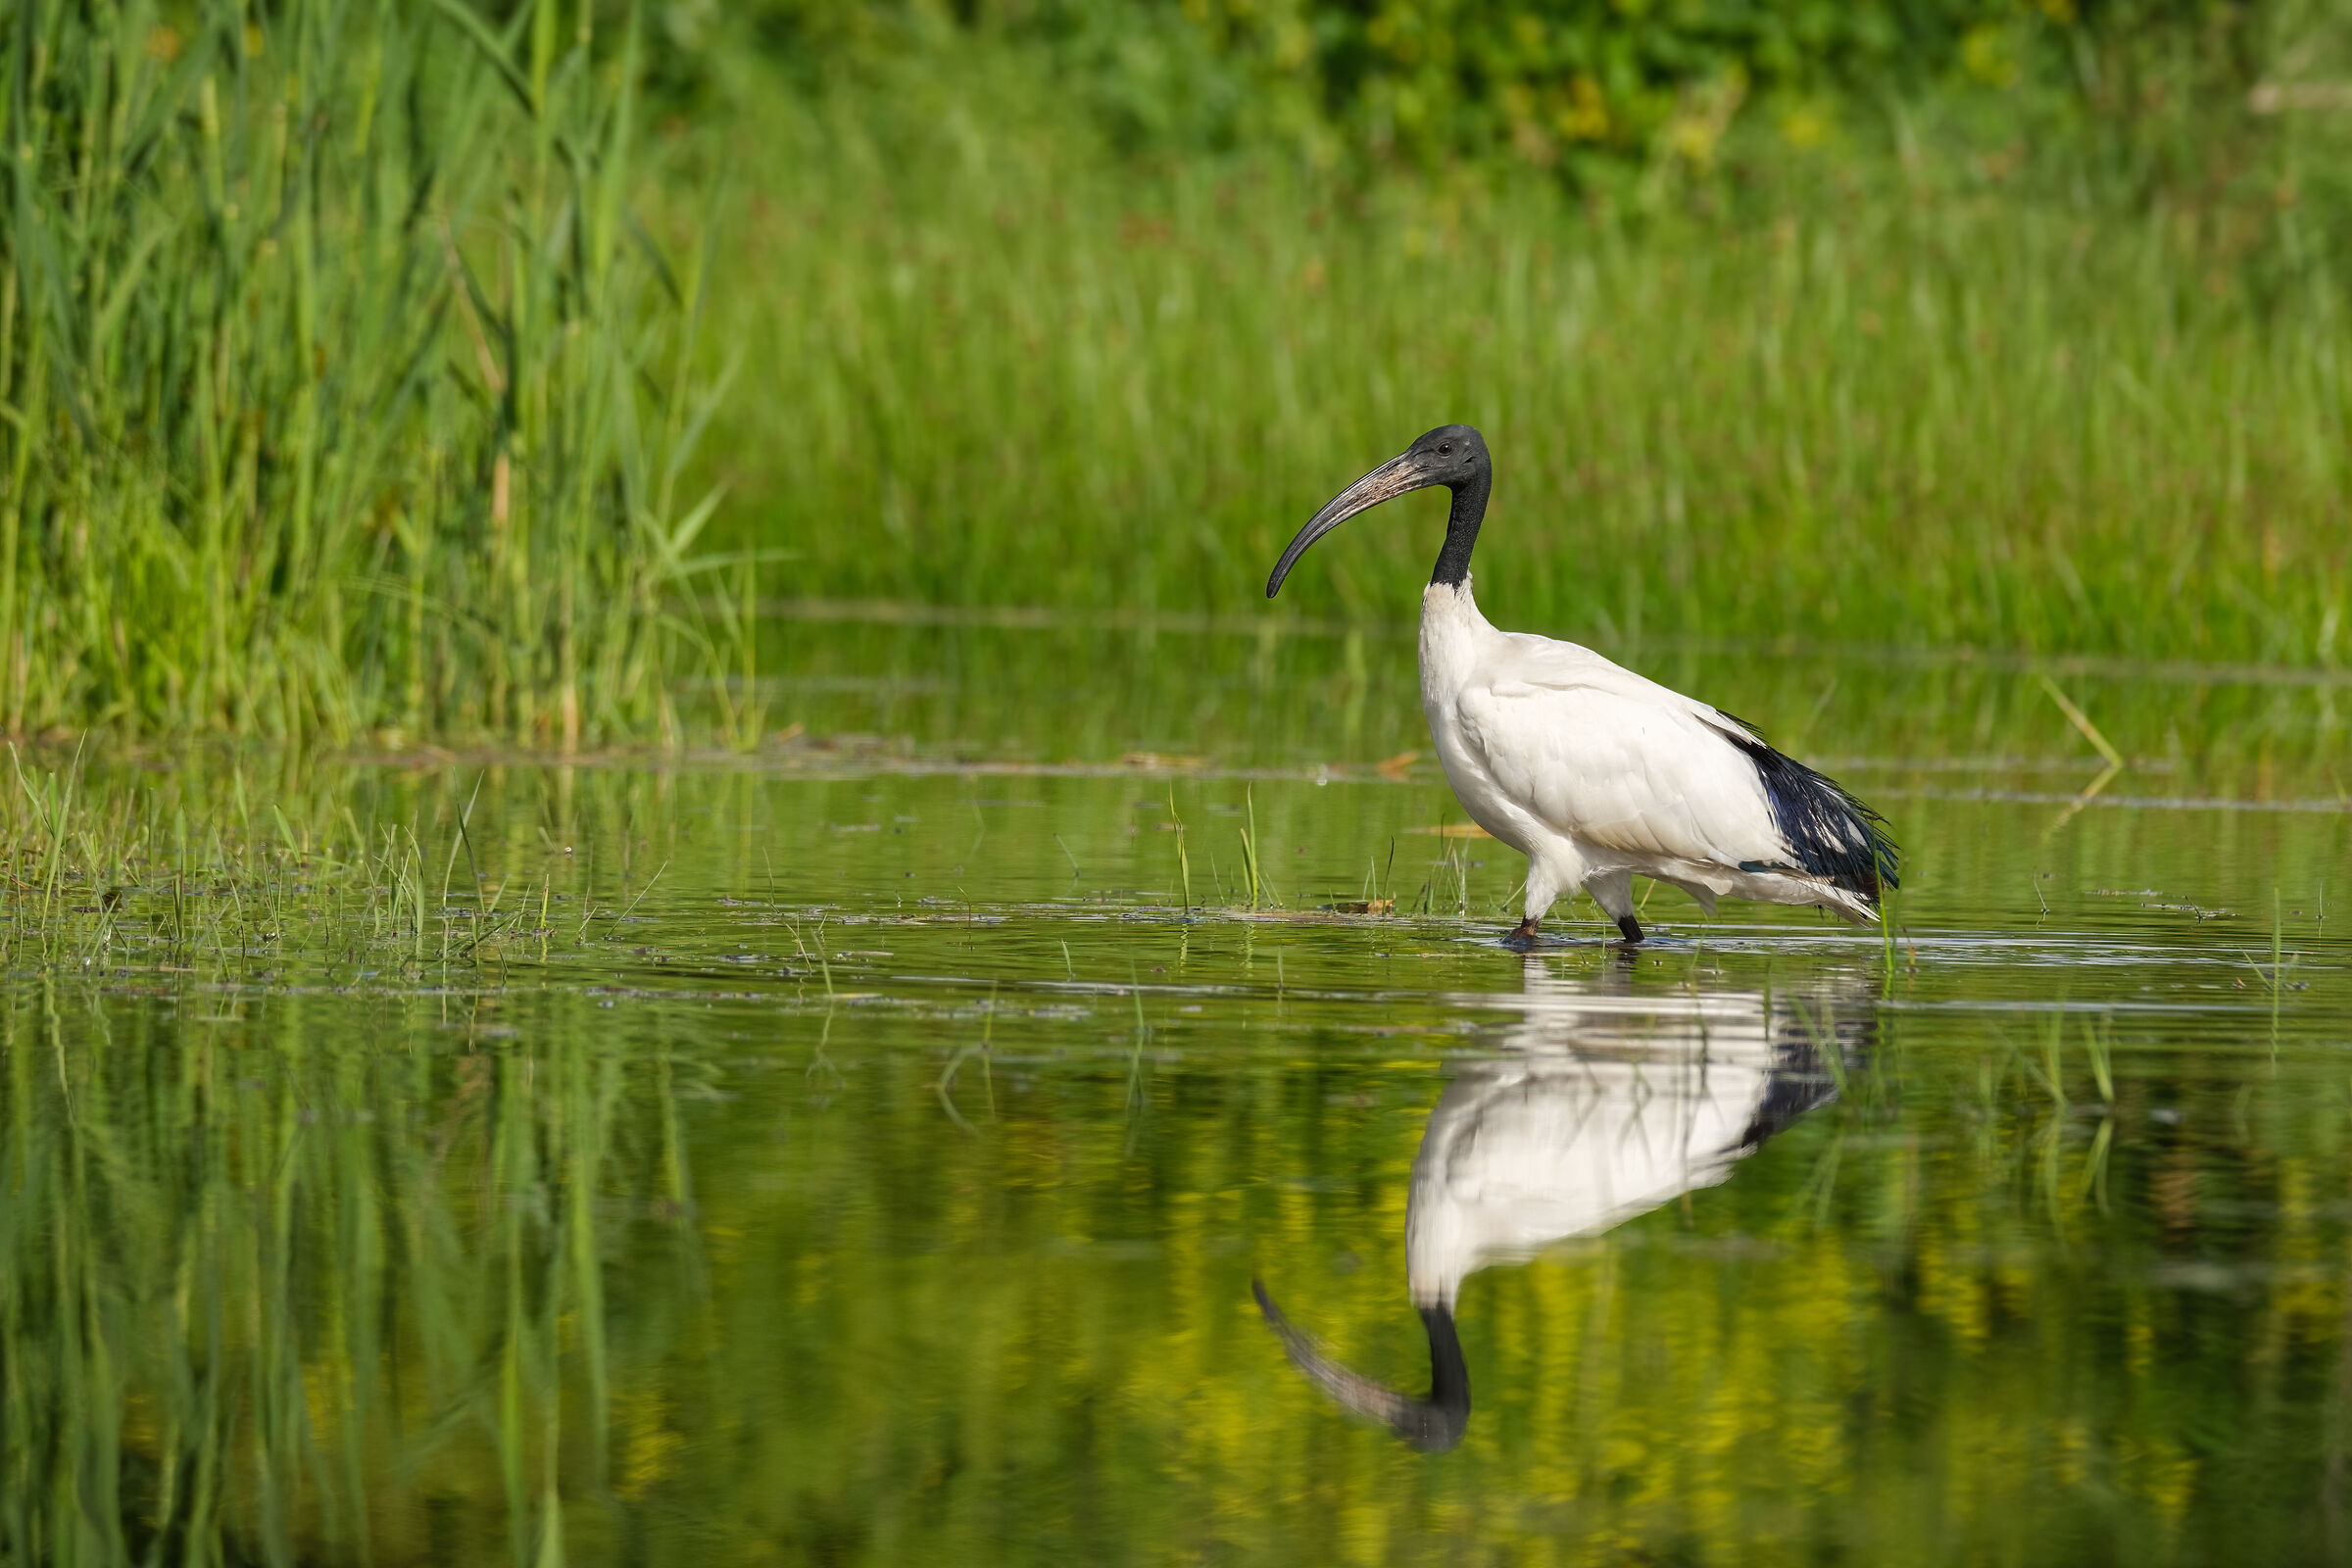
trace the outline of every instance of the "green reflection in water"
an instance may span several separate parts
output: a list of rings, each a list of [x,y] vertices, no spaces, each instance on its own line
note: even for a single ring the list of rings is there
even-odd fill
[[[1895,945],[1789,910],[1733,908],[1711,925],[1669,891],[1644,915],[1668,938],[1626,964],[1591,911],[1527,963],[1491,946],[1518,869],[1488,843],[1421,831],[1459,817],[1429,774],[1369,767],[1396,745],[1383,679],[1349,751],[1341,707],[1235,678],[1269,713],[1200,768],[1126,776],[1106,697],[1039,754],[1066,771],[914,771],[799,743],[705,769],[479,765],[94,768],[56,877],[21,858],[7,897],[0,1224],[0,1550],[28,1561],[2293,1561],[2337,1554],[2346,1428],[2352,987],[2323,904],[2347,857],[2312,701],[2205,693],[2189,789],[2126,778],[2119,793],[2269,795],[2298,810],[2064,805],[2095,768],[2028,677],[1966,674],[1939,732],[1856,781],[1887,802],[1911,859]],[[1251,1300],[1251,1278],[1358,1373],[1419,1394],[1431,1363],[1410,1287],[1414,1162],[1445,1107],[1528,1065],[1690,1064],[1734,1074],[1747,1040],[1795,1056],[1802,1103],[1739,1159],[1651,1184],[1598,1235],[1501,1249],[1461,1280],[1455,1313],[1474,1400],[1452,1451],[1427,1455],[1345,1415],[1291,1365]],[[1658,1136],[1659,1102],[1623,1084],[1583,1103],[1588,1153]],[[991,750],[1008,696],[940,719],[917,757]],[[1237,914],[1245,830],[1280,906]],[[2085,705],[2143,761],[2153,720]],[[1752,707],[1796,730],[1819,691]],[[1189,846],[1197,910],[1180,909],[1177,839]],[[1322,910],[1394,896],[1396,916]],[[1765,696],[1807,682],[1759,666]]]

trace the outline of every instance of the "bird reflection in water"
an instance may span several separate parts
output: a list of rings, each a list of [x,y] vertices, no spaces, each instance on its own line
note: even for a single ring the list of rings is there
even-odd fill
[[[1836,997],[1728,993],[1627,996],[1622,972],[1599,982],[1617,991],[1574,989],[1531,957],[1521,995],[1450,998],[1517,1010],[1524,1020],[1507,1032],[1508,1054],[1462,1065],[1431,1114],[1410,1177],[1405,1245],[1408,1289],[1427,1331],[1432,1368],[1429,1396],[1413,1397],[1339,1364],[1290,1322],[1260,1282],[1251,1282],[1258,1305],[1294,1362],[1340,1406],[1382,1424],[1414,1447],[1442,1451],[1457,1445],[1467,1424],[1472,1397],[1453,1309],[1465,1277],[1493,1263],[1523,1260],[1563,1240],[1593,1237],[1696,1189],[1723,1182],[1735,1164],[1794,1119],[1835,1099],[1843,1064],[1865,1055],[1874,1014],[1850,998],[1841,1016]]]

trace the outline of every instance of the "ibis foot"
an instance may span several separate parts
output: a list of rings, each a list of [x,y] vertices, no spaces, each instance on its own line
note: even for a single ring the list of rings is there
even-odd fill
[[[1636,917],[1630,913],[1619,918],[1617,922],[1625,944],[1630,946],[1642,943],[1643,939],[1643,933]]]
[[[1536,917],[1525,918],[1509,935],[1501,939],[1501,945],[1511,951],[1523,953],[1534,950],[1538,945],[1537,932],[1539,921]]]

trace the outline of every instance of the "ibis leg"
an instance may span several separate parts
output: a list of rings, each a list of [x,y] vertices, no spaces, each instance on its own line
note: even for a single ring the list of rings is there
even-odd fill
[[[1636,917],[1629,913],[1618,917],[1617,923],[1624,941],[1628,945],[1638,944],[1643,941],[1643,933]]]
[[[1525,919],[1508,935],[1502,939],[1502,946],[1513,951],[1524,952],[1532,950],[1537,946],[1538,919],[1532,916]]]

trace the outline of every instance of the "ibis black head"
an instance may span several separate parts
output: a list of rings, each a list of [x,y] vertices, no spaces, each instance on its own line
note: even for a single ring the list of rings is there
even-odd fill
[[[1447,543],[1433,580],[1457,584],[1466,576],[1469,552],[1481,520],[1492,482],[1492,465],[1486,445],[1478,430],[1466,424],[1448,424],[1433,429],[1414,441],[1402,454],[1360,477],[1319,511],[1287,547],[1268,580],[1267,597],[1275,597],[1290,571],[1308,547],[1347,519],[1385,501],[1414,490],[1442,486],[1454,492]]]

